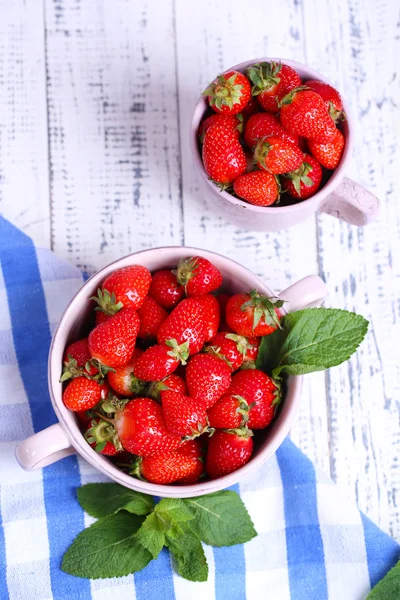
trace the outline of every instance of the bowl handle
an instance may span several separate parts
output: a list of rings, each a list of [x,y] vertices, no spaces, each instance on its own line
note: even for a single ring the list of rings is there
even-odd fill
[[[15,450],[15,455],[18,462],[22,468],[28,471],[41,468],[53,463],[63,458],[75,453],[75,451],[70,442],[61,424],[57,423],[33,435],[18,444]]]
[[[343,220],[353,225],[362,226],[372,222],[376,217],[379,211],[380,201],[375,195],[356,182],[345,177],[342,182],[327,199],[320,208],[321,211],[335,217]]]
[[[324,281],[317,275],[310,275],[301,279],[280,293],[279,297],[286,301],[284,306],[287,312],[291,312],[302,309],[320,306],[328,293],[327,287]]]

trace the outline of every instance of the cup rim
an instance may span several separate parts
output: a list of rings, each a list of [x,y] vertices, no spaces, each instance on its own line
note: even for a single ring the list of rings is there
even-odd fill
[[[295,417],[300,399],[302,383],[302,376],[289,377],[287,385],[285,415],[280,414],[273,431],[265,446],[245,465],[236,471],[220,478],[188,485],[161,485],[139,480],[122,472],[104,457],[96,452],[85,440],[75,420],[76,427],[71,428],[66,419],[66,415],[71,413],[62,403],[62,396],[55,391],[59,381],[59,370],[55,373],[56,365],[52,366],[52,359],[60,334],[64,329],[64,324],[69,314],[74,312],[76,305],[87,300],[86,290],[94,280],[102,281],[107,274],[119,267],[121,263],[131,259],[133,264],[143,254],[180,250],[181,256],[194,255],[200,255],[212,260],[213,257],[228,263],[252,278],[256,287],[265,293],[276,295],[258,276],[237,261],[215,252],[198,248],[183,246],[167,246],[143,250],[126,255],[108,264],[91,276],[81,287],[71,300],[64,312],[54,332],[50,346],[48,364],[48,380],[51,402],[56,415],[77,453],[85,459],[93,466],[116,482],[128,488],[154,496],[169,497],[191,497],[215,492],[235,484],[245,476],[261,466],[281,445],[289,431]],[[159,269],[164,268],[160,263]]]
[[[192,114],[190,132],[190,144],[193,158],[200,175],[210,188],[214,194],[218,194],[223,200],[241,209],[256,213],[281,215],[303,211],[306,206],[311,207],[316,211],[323,200],[339,186],[345,176],[345,169],[349,162],[353,145],[353,132],[351,111],[345,98],[341,95],[347,123],[347,132],[345,145],[341,161],[326,184],[311,197],[289,206],[269,206],[265,207],[253,205],[232,195],[225,191],[219,191],[215,185],[208,177],[204,168],[198,146],[197,133],[198,127],[208,107],[205,96],[200,96]],[[319,72],[305,64],[290,59],[271,57],[263,57],[242,62],[225,69],[223,73],[233,70],[241,71],[253,64],[272,61],[285,63],[295,69],[299,68],[307,72],[307,78],[320,80],[334,87],[333,83],[326,77]]]

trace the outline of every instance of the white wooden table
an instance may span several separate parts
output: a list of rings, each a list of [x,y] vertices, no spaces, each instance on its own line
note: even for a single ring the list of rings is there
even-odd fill
[[[372,519],[399,540],[400,532],[399,398],[400,278],[399,207],[395,176],[399,174],[399,80],[396,76],[395,43],[400,37],[396,0],[264,0],[196,2],[181,0],[0,0],[0,212],[41,244],[83,269],[94,270],[127,253],[154,246],[184,244],[218,250],[244,263],[278,290],[309,273],[319,273],[330,287],[329,305],[358,311],[372,321],[368,337],[353,360],[337,369],[307,377],[298,421],[291,434],[294,441],[347,492]],[[331,78],[348,98],[359,126],[350,175],[379,195],[383,204],[378,222],[361,230],[322,214],[288,231],[269,234],[242,231],[214,216],[203,202],[190,158],[188,139],[189,119],[198,94],[217,73],[242,60],[270,55],[286,57],[307,63]]]

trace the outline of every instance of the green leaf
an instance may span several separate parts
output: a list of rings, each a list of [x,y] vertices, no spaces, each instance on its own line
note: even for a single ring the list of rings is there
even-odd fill
[[[190,524],[193,530],[204,543],[214,546],[229,546],[246,542],[257,535],[246,508],[241,499],[235,492],[227,490],[207,495],[183,500],[194,514],[195,518]]]
[[[387,574],[373,589],[368,596],[366,600],[399,600],[400,596],[400,560]]]
[[[193,514],[182,499],[178,498],[164,498],[156,506],[154,510],[160,520],[170,527],[176,522],[184,522],[194,518]]]
[[[269,374],[271,373],[272,369],[278,365],[280,356],[280,350],[289,332],[288,329],[277,329],[274,332],[261,338],[258,354],[256,360],[256,368],[261,370]]]
[[[274,378],[282,372],[297,375],[325,369],[338,365],[350,358],[365,337],[368,327],[368,321],[361,316],[344,310],[325,308],[312,308],[294,312],[284,316],[281,322],[284,329],[289,331],[280,349],[278,366],[273,371]]]
[[[162,521],[155,512],[154,512],[147,516],[145,520],[136,534],[138,542],[151,553],[153,558],[156,559],[161,551],[165,543],[165,532],[170,526],[163,521]]]
[[[191,581],[198,581],[200,582],[207,581],[208,575],[208,565],[201,542],[187,524],[180,523],[172,527],[166,535],[166,544],[172,556],[175,567],[179,575]]]
[[[91,483],[78,488],[77,493],[79,503],[86,512],[93,517],[98,518],[113,514],[123,509],[129,512],[139,515],[146,515],[154,508],[154,502],[152,497],[126,488],[116,483]]]
[[[104,517],[79,534],[63,557],[62,570],[72,575],[80,577],[94,579],[124,576],[141,570],[151,561],[152,555],[137,541],[136,532],[144,521],[142,517],[123,511],[110,516]]]

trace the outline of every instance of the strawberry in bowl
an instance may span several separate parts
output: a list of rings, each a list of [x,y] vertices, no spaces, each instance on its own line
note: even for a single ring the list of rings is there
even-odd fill
[[[372,220],[377,212],[379,203],[376,197],[354,182],[344,177],[344,170],[350,156],[352,140],[352,122],[345,102],[336,88],[320,74],[304,65],[287,60],[265,58],[239,64],[220,75],[206,88],[194,111],[191,128],[191,148],[194,161],[208,192],[204,197],[216,212],[244,228],[263,231],[270,231],[290,227],[319,210],[342,218],[353,224],[362,225]],[[304,160],[305,153],[313,158],[312,165]]]

